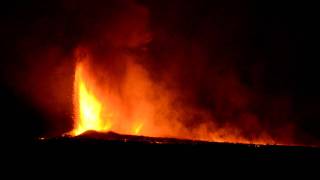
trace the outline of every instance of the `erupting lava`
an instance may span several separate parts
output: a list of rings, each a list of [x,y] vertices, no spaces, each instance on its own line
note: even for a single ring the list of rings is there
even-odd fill
[[[142,130],[145,126],[144,121],[140,120],[143,115],[134,116],[129,114],[135,114],[131,111],[136,111],[136,109],[131,107],[127,107],[126,103],[119,103],[119,97],[114,97],[112,101],[112,97],[105,94],[98,96],[99,92],[104,92],[103,86],[95,83],[95,79],[90,72],[88,67],[89,63],[88,59],[84,58],[79,61],[76,66],[74,84],[74,93],[73,97],[74,107],[74,128],[70,134],[76,136],[81,134],[89,130],[94,130],[99,132],[103,132],[112,131],[124,134],[141,135]],[[143,108],[138,110],[143,114],[144,114],[147,108]],[[134,107],[140,106],[141,102],[135,102]],[[98,98],[102,96],[106,96],[105,98]],[[153,135],[149,133],[148,135]]]
[[[129,63],[127,73],[128,78],[123,85],[125,90],[121,95],[114,93],[105,93],[105,86],[96,82],[89,69],[89,59],[83,58],[77,62],[75,73],[74,86],[74,130],[69,134],[76,136],[90,130],[101,132],[106,132],[111,131],[123,134],[134,135],[140,135],[154,137],[170,137],[186,139],[201,140],[219,142],[247,143],[264,144],[274,144],[274,140],[267,135],[259,136],[247,139],[240,134],[237,128],[233,127],[228,127],[216,128],[213,122],[201,123],[197,127],[189,128],[177,119],[187,117],[177,109],[173,110],[169,102],[171,97],[164,91],[157,89],[153,89],[154,85],[150,86],[151,80],[145,77],[145,75],[138,66]],[[155,99],[147,99],[149,95],[158,97]],[[174,112],[179,115],[173,117]],[[125,98],[118,97],[123,95]]]
[[[74,101],[76,116],[75,114],[77,120],[76,123],[77,123],[75,128],[73,132],[74,135],[78,135],[88,130],[105,131],[109,130],[110,127],[109,124],[105,123],[106,121],[102,120],[101,117],[102,105],[91,90],[92,89],[88,89],[86,82],[84,78],[83,65],[84,64],[80,63],[77,66],[75,74],[74,91]]]

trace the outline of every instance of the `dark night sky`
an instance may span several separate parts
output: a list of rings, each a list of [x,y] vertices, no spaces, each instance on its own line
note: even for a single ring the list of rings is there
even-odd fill
[[[217,111],[218,101],[215,95],[220,91],[210,84],[214,82],[221,82],[227,91],[234,87],[244,88],[243,93],[252,99],[249,109],[263,116],[262,120],[271,129],[282,121],[295,124],[301,132],[301,141],[307,142],[320,139],[320,115],[319,74],[317,60],[315,37],[317,33],[314,27],[317,22],[311,5],[306,3],[242,1],[232,0],[205,1],[163,0],[141,0],[137,2],[148,8],[150,15],[150,30],[154,36],[149,48],[154,61],[145,63],[146,67],[156,74],[162,74],[166,66],[171,63],[170,55],[182,69],[174,78],[180,89],[188,89],[194,97],[186,100],[207,109],[213,108],[219,119],[224,119],[225,115]],[[113,16],[113,11],[117,11],[118,3],[95,0],[87,1],[50,1],[30,0],[28,1],[9,1],[1,5],[0,14],[1,63],[0,70],[1,122],[2,133],[12,136],[30,138],[46,134],[57,134],[70,130],[72,110],[71,104],[73,61],[69,60],[76,45],[94,38],[104,20]],[[220,71],[231,71],[230,75],[217,77]],[[182,54],[190,48],[192,53],[186,59]],[[55,89],[59,89],[59,94],[52,93]],[[61,94],[61,88],[66,89]],[[58,82],[54,86],[51,82]]]

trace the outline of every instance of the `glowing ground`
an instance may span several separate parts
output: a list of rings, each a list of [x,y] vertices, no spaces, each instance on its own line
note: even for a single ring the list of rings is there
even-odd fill
[[[86,157],[90,157],[89,154],[105,159],[123,156],[133,158],[141,157],[142,158],[162,159],[162,157],[172,159],[177,159],[204,160],[261,160],[265,161],[282,160],[311,160],[318,161],[320,158],[320,148],[314,147],[292,146],[265,145],[243,144],[220,143],[200,141],[184,140],[169,138],[160,138],[126,135],[121,135],[113,132],[105,133],[101,133],[93,131],[88,131],[76,137],[67,136],[43,139],[37,140],[34,144],[41,149],[52,151],[52,149],[57,152],[63,152],[80,154],[87,153]]]

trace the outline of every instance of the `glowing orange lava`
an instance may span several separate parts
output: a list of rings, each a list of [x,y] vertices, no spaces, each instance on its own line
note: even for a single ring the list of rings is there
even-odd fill
[[[76,68],[74,86],[74,98],[76,125],[74,129],[72,134],[78,135],[88,130],[104,131],[108,131],[110,128],[110,124],[106,121],[101,118],[102,105],[99,101],[95,96],[93,91],[90,88],[89,90],[84,77],[83,67],[83,63],[79,63]]]
[[[247,138],[241,134],[241,128],[232,126],[217,127],[210,115],[198,110],[182,106],[173,106],[175,99],[175,94],[163,88],[149,78],[148,74],[140,65],[136,64],[128,57],[123,80],[115,84],[105,81],[98,81],[95,73],[90,67],[90,55],[79,58],[76,65],[74,83],[74,128],[70,134],[76,136],[81,134],[86,131],[91,130],[102,132],[112,131],[117,133],[135,135],[140,135],[154,137],[172,137],[177,138],[220,142],[266,144],[275,144],[275,141],[267,134],[261,132],[259,136]],[[193,127],[188,126],[182,122],[195,114],[205,120]]]

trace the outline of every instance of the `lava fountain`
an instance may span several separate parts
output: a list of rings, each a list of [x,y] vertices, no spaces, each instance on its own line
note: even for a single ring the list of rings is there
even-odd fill
[[[101,102],[95,96],[93,90],[89,88],[85,79],[84,68],[84,62],[79,62],[76,67],[74,85],[74,105],[75,117],[76,121],[75,128],[72,133],[74,135],[78,135],[88,130],[105,131],[110,130],[110,125],[107,120],[103,120],[101,116],[102,106]]]
[[[106,132],[111,131],[122,134],[155,137],[168,137],[184,139],[199,140],[219,142],[245,143],[264,144],[275,144],[275,142],[267,133],[263,132],[259,135],[252,137],[245,137],[241,132],[241,128],[234,126],[227,126],[219,127],[214,123],[214,119],[201,110],[193,109],[186,105],[174,106],[177,100],[176,95],[158,85],[160,83],[153,82],[146,71],[138,64],[134,63],[135,59],[131,56],[126,56],[126,60],[124,80],[112,86],[106,81],[98,81],[96,75],[95,71],[99,71],[98,68],[93,68],[91,63],[93,59],[89,50],[79,49],[77,61],[75,69],[73,103],[74,101],[74,128],[70,134],[76,136],[90,130],[101,132]],[[185,124],[184,120],[197,115],[199,119],[194,119],[196,126],[189,126]],[[120,86],[120,90],[115,90],[116,85]],[[81,57],[79,54],[86,54]]]

